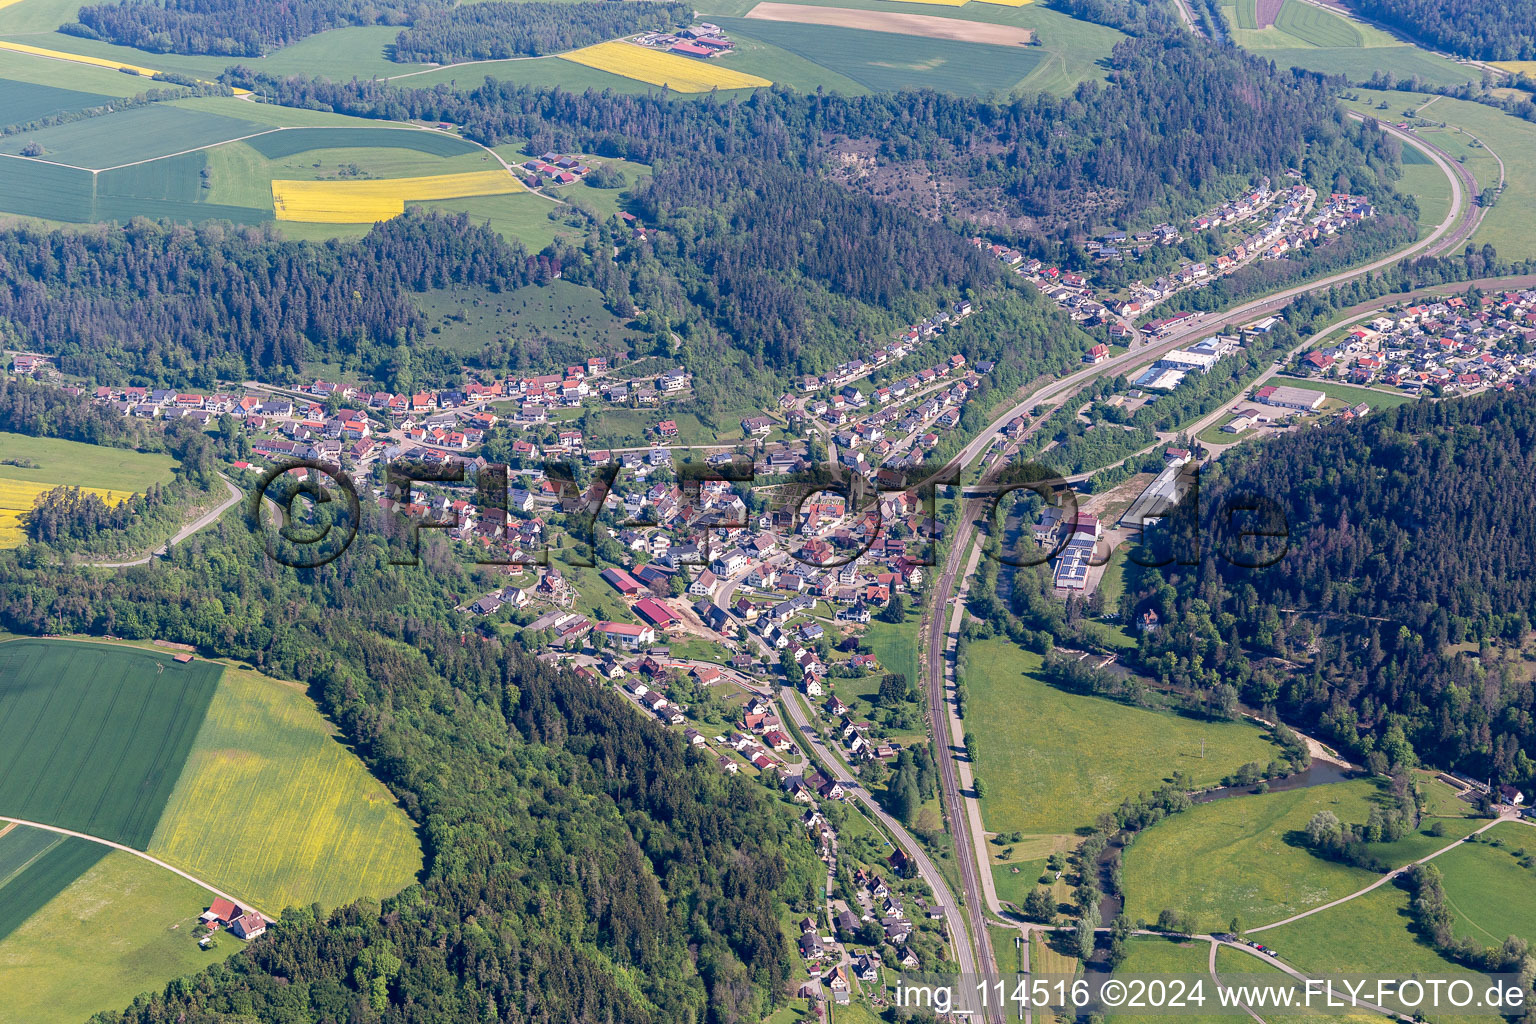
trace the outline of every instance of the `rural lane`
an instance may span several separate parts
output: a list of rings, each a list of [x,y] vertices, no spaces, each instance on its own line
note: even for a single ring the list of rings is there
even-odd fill
[[[270,922],[274,919],[252,903],[220,890],[206,881],[135,848],[88,834],[38,822],[4,815],[0,815],[0,821],[6,822],[83,840],[131,854],[158,867],[178,875],[210,893],[227,900],[245,909],[255,911]]]
[[[228,495],[225,500],[192,522],[182,527],[165,545],[138,559],[118,562],[83,562],[79,564],[103,568],[121,568],[148,564],[154,558],[167,555],[170,549],[214,522],[228,509],[242,500],[243,492],[223,475],[218,474],[228,491]]]
[[[1255,933],[1282,926],[1345,903],[1367,894],[1395,879],[1418,865],[1424,864],[1457,847],[1466,843],[1471,836],[1479,835],[1501,822],[1520,820],[1519,812],[1506,812],[1473,832],[1428,855],[1387,873],[1370,885],[1343,897],[1269,924],[1245,929],[1245,933]]]

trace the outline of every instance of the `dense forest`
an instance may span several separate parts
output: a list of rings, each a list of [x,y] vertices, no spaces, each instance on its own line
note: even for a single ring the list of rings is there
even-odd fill
[[[439,64],[552,54],[643,31],[676,29],[687,25],[693,14],[691,5],[671,0],[632,0],[622,3],[594,0],[572,3],[532,1],[515,3],[479,3],[427,11],[399,33],[390,56],[398,62]]]
[[[81,6],[76,21],[60,26],[62,32],[155,52],[255,57],[323,31],[347,26],[408,24],[421,10],[444,4],[445,0],[305,0],[301,4],[290,0],[119,0],[115,3]]]
[[[1523,392],[1411,404],[1352,422],[1337,421],[1233,453],[1203,474],[1199,490],[1159,532],[1141,561],[1163,568],[1135,571],[1125,610],[1155,609],[1163,627],[1143,641],[1143,667],[1166,683],[1198,689],[1232,687],[1251,707],[1276,706],[1287,719],[1320,731],[1375,767],[1430,763],[1526,784],[1536,775],[1536,733],[1528,643],[1536,608],[1536,523],[1521,511],[1536,499],[1536,393]]]
[[[246,379],[257,371],[298,370],[306,360],[332,353],[374,349],[381,364],[410,356],[404,350],[425,331],[425,321],[406,293],[463,284],[499,289],[552,279],[558,269],[463,216],[414,213],[383,223],[358,242],[318,245],[285,241],[268,231],[207,224],[197,228],[159,226],[144,222],[61,233],[22,227],[0,233],[0,315],[16,327],[25,343],[57,355],[60,369],[99,382],[193,383]]]
[[[782,997],[794,961],[779,924],[784,908],[806,910],[824,873],[799,825],[750,781],[728,776],[614,693],[463,630],[453,605],[485,587],[429,540],[420,566],[390,566],[377,510],[368,505],[366,522],[348,555],[322,570],[288,570],[272,563],[242,521],[229,519],[176,549],[171,559],[116,573],[83,573],[24,551],[0,553],[0,627],[25,633],[82,632],[181,641],[301,681],[417,823],[428,857],[423,879],[383,905],[362,904],[319,916],[310,908],[290,909],[266,938],[231,959],[103,1021],[188,1023],[238,1020],[479,1021],[725,1024],[760,1021]]]
[[[955,195],[953,215],[1014,225],[1020,233],[1058,239],[1093,226],[1190,214],[1228,193],[1234,180],[1298,168],[1323,189],[1342,174],[1371,195],[1386,189],[1380,169],[1388,164],[1380,133],[1346,120],[1332,101],[1330,87],[1316,77],[1277,70],[1269,62],[1183,34],[1126,39],[1113,51],[1109,84],[1085,83],[1069,98],[1034,93],[1000,101],[906,92],[853,97],[832,94],[805,95],[780,86],[740,100],[676,103],[666,96],[581,93],[488,80],[474,88],[403,89],[380,81],[338,83],[316,78],[267,76],[247,67],[231,68],[224,80],[286,105],[334,110],[359,116],[444,121],[460,125],[469,137],[488,144],[527,139],[534,150],[576,151],[643,161],[733,155],[839,173],[854,186],[878,195],[894,181],[943,181]],[[886,197],[932,214],[932,184],[922,189]],[[866,154],[875,164],[868,174],[845,172],[850,154]]]
[[[1486,60],[1536,60],[1536,0],[1362,0],[1355,0],[1354,5],[1362,14],[1379,20],[1433,46],[1460,56]]]
[[[838,325],[845,336],[862,329],[870,339],[881,338],[942,308],[965,292],[994,286],[1001,276],[997,264],[950,230],[842,187],[821,182],[797,170],[741,159],[657,163],[653,179],[635,193],[635,209],[645,222],[668,229],[655,248],[675,277],[691,286],[691,299],[759,365],[778,372],[825,369],[852,352],[848,345],[829,345]]]

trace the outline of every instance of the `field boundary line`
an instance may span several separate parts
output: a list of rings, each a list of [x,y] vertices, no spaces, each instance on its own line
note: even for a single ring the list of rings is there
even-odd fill
[[[47,824],[8,816],[0,814],[0,820],[55,833],[62,836],[81,839],[131,854],[156,866],[171,872],[193,883],[204,890],[229,901],[249,911],[255,911],[270,922],[275,919],[248,901],[236,897],[217,888],[206,881],[144,852],[123,844],[85,833]]]

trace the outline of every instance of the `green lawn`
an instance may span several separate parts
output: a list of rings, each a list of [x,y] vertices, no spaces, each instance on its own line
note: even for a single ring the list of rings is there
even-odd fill
[[[0,463],[0,478],[42,483],[97,487],[113,490],[143,492],[150,484],[167,484],[172,478],[175,461],[171,456],[160,453],[142,453],[128,449],[105,447],[56,438],[40,438],[0,431],[0,460],[29,460],[37,465],[31,468]]]
[[[1505,259],[1522,259],[1536,256],[1536,237],[1528,228],[1536,212],[1536,126],[1483,104],[1444,97],[1428,97],[1420,93],[1386,92],[1358,89],[1360,100],[1351,104],[1355,109],[1366,110],[1384,118],[1399,119],[1405,109],[1422,109],[1422,117],[1438,124],[1442,122],[1473,136],[1486,148],[1471,147],[1469,138],[1436,128],[1425,131],[1425,138],[1458,155],[1469,155],[1468,164],[1485,190],[1497,183],[1497,165],[1489,151],[1502,160],[1507,177],[1507,185],[1471,240],[1474,245],[1492,244]],[[1375,105],[1384,100],[1390,105],[1387,112],[1375,111]]]
[[[122,647],[64,641],[18,640],[0,644],[0,813],[73,829],[140,848],[148,843],[183,766],[218,682],[220,668],[202,660],[178,665],[169,656]]]
[[[423,858],[410,821],[390,793],[335,736],[335,732],[301,688],[248,670],[226,669],[147,851],[275,914],[286,906],[305,906],[316,901],[329,908],[363,897],[378,899],[392,895],[415,879]],[[238,805],[245,820],[260,823],[259,829],[231,828],[208,809]]]
[[[1382,798],[1375,782],[1356,780],[1292,791],[1231,798],[1201,805],[1161,822],[1140,835],[1123,856],[1128,916],[1153,921],[1164,907],[1195,915],[1203,928],[1224,928],[1234,915],[1248,926],[1264,925],[1344,896],[1376,881],[1377,873],[1317,858],[1302,845],[1302,832],[1314,814],[1328,809],[1346,823],[1365,823],[1373,803]],[[1415,832],[1395,843],[1375,845],[1371,850],[1393,865],[1405,864],[1445,846],[1477,826],[1468,819],[1446,819],[1444,838]]]
[[[1458,936],[1468,936],[1481,945],[1498,945],[1511,934],[1536,943],[1536,870],[1521,863],[1536,852],[1536,828],[1520,823],[1501,823],[1484,833],[1479,843],[1468,843],[1436,859],[1434,863],[1442,871],[1448,902],[1455,916],[1455,930]],[[1490,845],[1497,840],[1502,846]]]
[[[1060,691],[1037,678],[1040,656],[999,639],[969,645],[962,676],[968,695],[965,729],[975,734],[978,749],[976,771],[989,787],[982,806],[988,831],[1019,831],[1036,835],[1070,834],[1136,794],[1156,788],[1175,771],[1183,770],[1199,785],[1214,783],[1248,761],[1268,762],[1276,751],[1262,732],[1250,724],[1210,722]]]
[[[873,619],[868,624],[862,638],[877,659],[883,672],[903,674],[914,687],[926,690],[924,673],[918,655],[920,615],[914,610],[909,610],[906,622],[895,624]]]
[[[211,896],[195,884],[127,853],[79,841],[90,847],[97,862],[76,875],[23,924],[0,941],[0,980],[6,996],[0,1000],[0,1024],[74,1024],[99,1011],[120,1009],[144,991],[159,991],[170,979],[194,973],[237,952],[243,944],[229,935],[220,936],[218,949],[200,950],[191,933]]]

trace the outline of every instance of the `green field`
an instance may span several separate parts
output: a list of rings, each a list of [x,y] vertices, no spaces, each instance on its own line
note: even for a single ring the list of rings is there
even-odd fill
[[[318,902],[329,908],[361,897],[384,898],[409,884],[421,867],[421,852],[408,819],[390,794],[334,736],[334,731],[301,689],[246,670],[227,669],[146,851],[276,913],[283,907]],[[217,809],[235,807],[248,827],[229,827]]]
[[[1123,35],[1115,29],[1073,18],[1043,1],[1017,7],[972,2],[959,7],[894,4],[887,0],[812,0],[810,5],[880,11],[914,13],[962,21],[1013,26],[1034,30],[1038,43],[1028,49],[1043,55],[1032,71],[1015,86],[1016,91],[1042,91],[1065,95],[1082,82],[1090,79],[1103,80],[1110,51]],[[747,18],[740,22],[742,69],[803,89],[798,80],[805,77],[800,65],[784,58],[789,55],[814,67],[812,60],[789,54],[782,48],[765,45],[772,40],[757,31],[765,22]],[[700,9],[718,23],[721,17],[740,18],[754,7],[758,0],[709,0]],[[841,88],[836,79],[850,80],[833,70],[838,64],[822,64],[820,73],[808,79],[830,90]],[[760,64],[753,48],[761,43],[767,55],[778,50],[778,63],[764,58]],[[865,91],[862,87],[846,91]]]
[[[1470,937],[1481,945],[1499,945],[1511,934],[1536,943],[1536,871],[1520,862],[1536,849],[1536,829],[1524,823],[1500,823],[1482,835],[1481,842],[1468,843],[1436,859],[1434,863],[1443,873],[1447,900],[1455,916],[1456,935]]]
[[[1360,29],[1345,18],[1298,0],[1285,0],[1276,18],[1275,27],[1313,46],[1320,47],[1363,47],[1366,41]]]
[[[747,35],[824,66],[874,91],[924,87],[962,95],[985,95],[995,92],[1011,92],[1045,61],[1046,53],[1036,48],[970,43],[829,26],[723,18],[719,23],[731,33]],[[764,70],[742,65],[741,70],[773,77]]]
[[[1209,943],[1205,941],[1148,937],[1134,937],[1127,941],[1127,957],[1114,973],[1116,977],[1124,979],[1136,977],[1169,979],[1178,978],[1191,982],[1199,976],[1209,980]],[[1104,1019],[1111,1024],[1144,1024],[1167,1020],[1165,1016],[1127,1013],[1110,1013]],[[1232,1024],[1237,1019],[1217,1013],[1203,1014],[1196,1011],[1178,1014],[1179,1019],[1197,1024]]]
[[[82,839],[62,836],[45,830],[16,826],[0,836],[0,942],[15,931],[59,893],[110,851],[108,847]]]
[[[19,125],[35,119],[62,113],[78,111],[112,102],[113,97],[103,94],[80,91],[22,81],[0,78],[0,126]]]
[[[142,492],[151,484],[165,484],[171,480],[175,462],[171,456],[159,453],[142,453],[128,449],[105,447],[56,438],[40,438],[0,431],[0,460],[27,459],[36,464],[35,469],[0,464],[0,477],[43,483],[98,487],[114,490]]]
[[[1415,400],[1411,395],[1330,381],[1323,381],[1306,378],[1294,378],[1278,373],[1274,380],[1283,384],[1322,392],[1330,398],[1351,406],[1365,402],[1374,410],[1393,408]]]
[[[414,298],[427,319],[431,344],[462,355],[479,354],[485,347],[517,339],[522,346],[554,344],[572,351],[568,358],[577,359],[577,354],[610,356],[617,351],[628,351],[649,339],[607,309],[601,291],[560,279],[543,286],[525,286],[498,293],[458,287],[428,292]],[[600,414],[605,417],[624,411],[603,409]],[[655,419],[669,418],[653,411]]]
[[[968,694],[965,728],[976,736],[976,773],[989,787],[982,807],[988,831],[1019,830],[1032,835],[1069,835],[1126,799],[1156,788],[1175,771],[1185,771],[1197,785],[1213,784],[1246,762],[1268,763],[1276,751],[1263,733],[1247,723],[1210,722],[1058,690],[1037,678],[1041,657],[999,639],[970,644],[961,675]]]
[[[200,950],[191,933],[211,897],[196,885],[133,855],[77,840],[99,852],[96,862],[78,873],[22,925],[0,940],[0,1024],[76,1024],[97,1012],[124,1007],[143,991],[159,991],[170,979],[192,974],[237,952],[243,944],[226,934],[216,950]]]
[[[923,688],[925,677],[918,656],[918,639],[919,617],[917,613],[909,611],[908,620],[900,625],[874,620],[869,623],[863,635],[863,639],[877,659],[883,672],[904,674],[913,687]]]
[[[0,814],[70,828],[152,853],[274,914],[286,906],[320,902],[330,907],[363,896],[382,898],[409,884],[422,864],[411,824],[388,792],[343,745],[303,691],[256,674],[201,661],[177,665],[169,656],[129,647],[50,640],[13,640],[0,645]]]
[[[17,154],[30,143],[43,146],[45,159],[86,168],[99,169],[163,156],[169,153],[205,146],[267,130],[269,126],[224,114],[188,110],[161,103],[121,110],[103,116],[61,124],[0,139],[0,152]]]
[[[1380,878],[1379,874],[1316,857],[1304,847],[1302,834],[1312,815],[1327,809],[1349,824],[1366,822],[1372,804],[1380,799],[1377,785],[1369,780],[1355,780],[1297,790],[1225,799],[1197,806],[1147,829],[1124,853],[1127,916],[1152,921],[1165,907],[1194,915],[1204,928],[1223,928],[1234,915],[1249,927],[1270,923],[1360,890]],[[1447,835],[1435,838],[1421,829],[1394,843],[1373,845],[1372,852],[1397,867],[1448,845],[1477,826],[1471,819],[1445,819],[1440,822]]]
[[[1409,929],[1408,893],[1389,884],[1358,898],[1286,925],[1259,933],[1254,937],[1279,952],[1287,963],[1310,975],[1364,974],[1392,977],[1467,977],[1471,973],[1445,959]],[[1218,967],[1227,962],[1218,957]]]
[[[178,665],[167,655],[103,645],[59,641],[15,640],[0,645],[0,813],[64,827],[143,849],[178,778],[217,683],[220,669],[204,661]]]
[[[1273,61],[1280,67],[1298,67],[1331,75],[1343,75],[1353,82],[1366,81],[1376,72],[1393,75],[1401,81],[1416,77],[1432,85],[1454,85],[1477,80],[1477,72],[1413,45],[1370,25],[1298,0],[1285,0],[1273,26],[1258,29],[1255,0],[1223,0],[1223,8],[1234,42]]]

